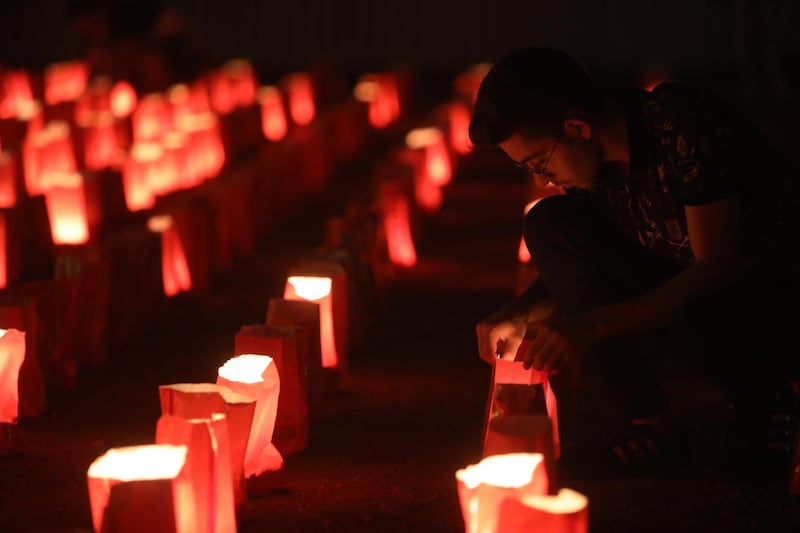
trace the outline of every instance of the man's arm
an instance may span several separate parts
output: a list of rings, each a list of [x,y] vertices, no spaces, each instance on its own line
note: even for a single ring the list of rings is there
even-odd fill
[[[664,284],[636,298],[616,304],[602,307],[587,312],[584,316],[593,332],[596,340],[665,326],[674,318],[685,303],[702,292],[726,286],[740,274],[741,269],[739,247],[739,226],[738,197],[733,196],[704,205],[685,207],[689,238],[695,261],[680,273]]]

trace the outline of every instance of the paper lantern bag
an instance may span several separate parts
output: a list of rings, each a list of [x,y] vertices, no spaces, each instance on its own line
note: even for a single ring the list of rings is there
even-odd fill
[[[264,354],[242,354],[229,359],[218,369],[217,384],[229,387],[232,391],[256,398],[256,405],[245,455],[244,468],[246,478],[255,477],[267,472],[281,470],[283,466],[283,458],[272,443],[280,386],[279,376],[272,358]]]
[[[224,414],[217,413],[205,418],[194,418],[190,419],[169,415],[162,415],[157,422],[155,444],[186,445],[187,451],[184,472],[189,482],[179,487],[177,496],[180,506],[176,515],[179,530],[197,533],[237,533],[234,498],[234,480],[232,476],[230,448],[227,419]]]
[[[487,409],[484,427],[484,447],[486,447],[492,421],[500,417],[505,417],[515,415],[543,415],[550,418],[552,425],[553,448],[554,458],[558,458],[560,454],[557,415],[557,405],[555,396],[550,386],[547,373],[529,369],[523,369],[523,361],[511,361],[498,359],[493,365],[492,382],[487,403]]]
[[[301,327],[284,327],[254,324],[242,326],[235,336],[234,345],[234,353],[238,355],[250,353],[270,354],[277,367],[280,378],[280,387],[276,418],[272,441],[284,457],[294,454],[307,448],[309,428],[308,401],[308,365],[305,352],[299,349],[302,342],[303,333]]]
[[[244,461],[257,399],[237,393],[222,385],[211,383],[178,383],[159,386],[159,396],[162,416],[170,415],[186,419],[208,419],[217,414],[225,414],[227,426],[227,436],[229,443],[230,470],[233,483],[235,505],[239,508],[247,501],[246,482],[244,472]]]

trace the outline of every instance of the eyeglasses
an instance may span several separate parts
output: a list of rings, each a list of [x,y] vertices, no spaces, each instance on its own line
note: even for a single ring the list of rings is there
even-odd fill
[[[530,156],[515,164],[519,168],[527,173],[528,175],[533,176],[537,175],[547,179],[552,179],[554,176],[552,172],[547,172],[546,170],[550,160],[559,142],[557,139],[553,145],[546,159],[542,168],[532,167],[529,163],[538,156],[538,153]]]

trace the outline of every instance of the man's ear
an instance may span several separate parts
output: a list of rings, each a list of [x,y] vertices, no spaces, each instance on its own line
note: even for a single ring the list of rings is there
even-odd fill
[[[579,116],[569,116],[564,121],[562,126],[565,134],[568,138],[575,140],[579,139],[584,140],[591,139],[593,134],[592,125],[585,119]]]

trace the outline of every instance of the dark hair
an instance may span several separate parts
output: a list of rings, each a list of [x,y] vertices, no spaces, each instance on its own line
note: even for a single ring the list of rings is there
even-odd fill
[[[565,52],[548,48],[528,47],[510,53],[492,66],[480,84],[469,127],[469,139],[477,147],[493,147],[510,137],[515,131],[522,130],[534,135],[559,135],[562,131],[562,123],[569,112],[583,113],[587,119],[600,110],[603,102],[602,92],[591,79],[586,69],[576,60]]]

